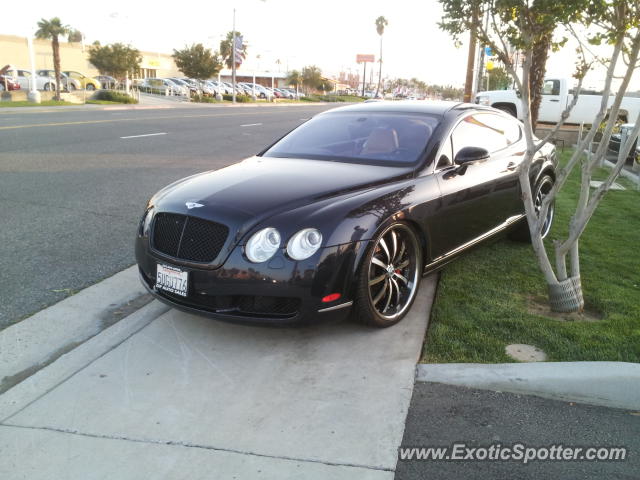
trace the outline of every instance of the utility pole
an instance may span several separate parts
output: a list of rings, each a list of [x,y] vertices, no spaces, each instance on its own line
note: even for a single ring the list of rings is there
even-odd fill
[[[477,36],[478,14],[477,10],[473,12],[472,27],[470,31],[470,41],[468,53],[467,68],[464,93],[463,101],[471,104],[474,84],[474,67],[477,51]]]
[[[233,12],[233,17],[232,38],[232,42],[231,46],[232,50],[232,94],[232,101],[235,105],[236,101],[236,37],[235,24],[236,10],[234,7]]]
[[[366,76],[366,66],[367,62],[366,61],[362,63],[364,64],[363,71],[363,79],[362,94],[363,98],[365,96],[365,92]]]

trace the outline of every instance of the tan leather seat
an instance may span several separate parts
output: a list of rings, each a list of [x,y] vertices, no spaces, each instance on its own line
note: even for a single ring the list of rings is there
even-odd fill
[[[399,145],[397,132],[393,129],[377,127],[369,135],[363,146],[362,155],[372,155],[389,154],[395,152],[398,148]]]

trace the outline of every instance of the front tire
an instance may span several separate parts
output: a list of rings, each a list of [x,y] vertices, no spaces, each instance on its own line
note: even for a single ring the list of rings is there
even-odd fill
[[[86,89],[86,90],[91,91],[95,90],[97,88],[92,84],[87,84]]]
[[[421,277],[422,269],[422,249],[415,233],[409,225],[399,222],[387,227],[372,241],[360,268],[358,277],[354,311],[356,320],[361,323],[380,328],[385,328],[400,322],[409,310],[415,298]]]

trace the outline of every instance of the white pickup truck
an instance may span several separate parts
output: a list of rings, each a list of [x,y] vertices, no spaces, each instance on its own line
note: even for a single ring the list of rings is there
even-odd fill
[[[560,119],[562,113],[573,98],[573,89],[569,87],[569,80],[549,78],[544,81],[538,121],[552,123],[557,123]],[[517,90],[496,90],[477,93],[475,103],[483,105],[489,105],[509,113],[522,120],[522,109],[521,102]],[[582,90],[575,105],[565,123],[579,124],[581,123],[590,124],[596,116],[601,104],[602,94],[586,90]],[[640,112],[640,97],[624,97],[621,106],[619,117],[624,123],[633,122],[637,119]],[[608,105],[613,103],[614,95],[610,95]]]

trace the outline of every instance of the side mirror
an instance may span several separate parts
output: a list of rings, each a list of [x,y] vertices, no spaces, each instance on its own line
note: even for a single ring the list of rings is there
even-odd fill
[[[462,166],[473,162],[485,160],[490,158],[489,152],[484,148],[468,146],[461,149],[457,154],[454,161],[456,165]]]

